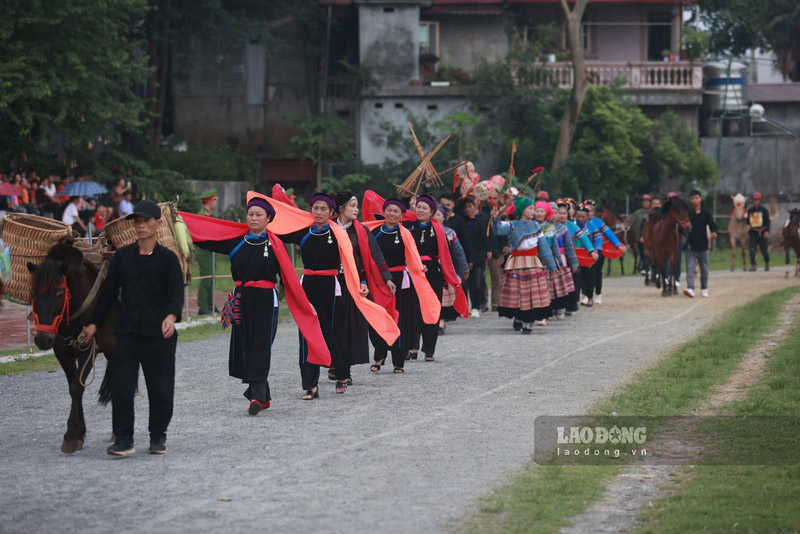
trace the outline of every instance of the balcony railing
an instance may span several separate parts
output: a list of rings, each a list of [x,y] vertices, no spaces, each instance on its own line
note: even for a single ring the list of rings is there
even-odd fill
[[[587,62],[587,67],[589,82],[594,85],[606,85],[621,81],[621,88],[634,89],[698,90],[702,88],[702,67],[700,63],[683,62],[602,63]],[[518,75],[517,82],[521,86],[534,87],[551,86],[570,89],[575,81],[571,62],[556,62],[547,64],[545,68]]]

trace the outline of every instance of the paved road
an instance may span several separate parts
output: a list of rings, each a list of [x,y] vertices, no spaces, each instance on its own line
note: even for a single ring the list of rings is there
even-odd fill
[[[768,290],[797,283],[776,272],[748,274],[714,274],[711,299],[662,298],[633,277],[607,281],[603,305],[521,337],[494,314],[449,325],[434,363],[410,362],[405,375],[371,374],[364,365],[354,370],[355,385],[344,395],[334,395],[332,382],[323,384],[321,401],[301,402],[295,330],[290,324],[279,327],[271,378],[274,406],[256,417],[246,416],[241,384],[226,375],[227,337],[179,345],[175,415],[170,428],[166,457],[147,456],[146,397],[137,400],[136,455],[120,460],[105,455],[111,424],[111,410],[93,404],[98,385],[91,387],[86,413],[89,430],[84,450],[66,457],[59,450],[68,410],[68,396],[62,372],[0,378],[0,532],[182,532],[186,531],[327,532],[405,532],[440,531],[474,508],[475,501],[525,463],[533,452],[533,421],[538,415],[579,414],[676,344],[692,336],[723,312]]]

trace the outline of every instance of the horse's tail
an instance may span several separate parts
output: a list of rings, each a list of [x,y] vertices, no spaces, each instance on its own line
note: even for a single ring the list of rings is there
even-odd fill
[[[107,365],[99,391],[99,396],[98,400],[99,404],[106,406],[112,400],[111,387],[112,359],[106,357]]]

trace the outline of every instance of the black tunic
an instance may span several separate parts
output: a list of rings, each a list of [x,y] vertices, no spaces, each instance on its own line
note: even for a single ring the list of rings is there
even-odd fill
[[[271,346],[275,336],[278,320],[277,293],[275,289],[265,289],[254,287],[245,287],[244,282],[265,280],[275,283],[280,269],[273,248],[267,237],[249,237],[245,238],[236,238],[224,241],[195,243],[199,248],[228,255],[231,263],[231,275],[234,280],[243,284],[234,288],[234,294],[240,300],[241,324],[232,324],[229,352],[229,374],[246,382],[258,382],[267,380],[271,357]],[[267,400],[270,400],[269,389],[267,389]],[[265,246],[268,253],[265,257]]]
[[[368,338],[369,325],[357,306],[355,301],[346,289],[344,275],[340,273],[339,280],[342,290],[342,306],[346,348],[343,355],[347,364],[351,365],[364,364],[370,362]],[[366,275],[363,264],[355,224],[362,224],[356,221],[345,228],[352,245],[354,257],[360,281],[366,281]],[[385,266],[386,262],[379,246],[372,234],[365,228],[372,258],[379,267]],[[391,274],[388,270],[382,268],[383,283],[392,279]]]
[[[302,285],[310,302],[316,311],[322,333],[331,355],[331,367],[345,365],[344,354],[347,348],[347,338],[345,330],[342,296],[335,295],[338,281],[336,276],[304,275],[302,279]],[[341,263],[337,240],[330,229],[329,224],[337,224],[333,221],[320,229],[312,226],[284,236],[283,241],[299,244],[304,268],[315,271],[334,270],[341,273]],[[300,365],[308,365],[307,358],[308,354],[307,343],[300,331]],[[342,294],[347,293],[347,288],[340,286]]]
[[[410,348],[414,332],[415,304],[411,288],[402,289],[405,273],[401,271],[389,273],[396,287],[396,296],[395,303],[399,316],[398,324],[401,335],[392,347],[394,366],[402,368],[405,357],[405,353]],[[388,268],[405,266],[405,247],[399,229],[389,230],[385,225],[372,230],[376,243],[379,247]],[[376,350],[375,360],[379,361],[386,356],[389,347],[386,343],[374,330],[370,330],[370,339]],[[417,303],[416,309],[420,308]]]
[[[437,237],[430,221],[422,225],[416,221],[410,229],[418,248],[419,256],[431,258],[422,260],[426,268],[426,277],[440,302],[442,300],[444,280],[439,261],[439,254]],[[425,324],[421,313],[418,296],[414,293],[417,314],[414,319],[415,329],[414,339],[415,343],[422,334],[422,350],[428,356],[432,356],[435,350],[438,334],[438,320],[433,324]]]

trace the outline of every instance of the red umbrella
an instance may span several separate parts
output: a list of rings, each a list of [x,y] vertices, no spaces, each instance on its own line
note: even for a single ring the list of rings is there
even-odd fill
[[[16,187],[11,184],[7,182],[0,182],[0,196],[20,196],[21,192]]]

